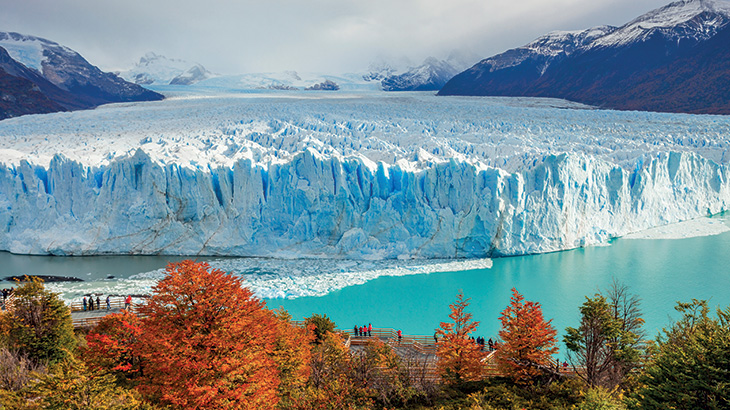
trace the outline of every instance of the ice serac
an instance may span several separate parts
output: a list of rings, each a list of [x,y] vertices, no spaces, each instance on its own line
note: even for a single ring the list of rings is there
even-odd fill
[[[373,166],[356,157],[325,156],[310,148],[284,162],[261,164],[242,158],[232,165],[194,167],[160,163],[140,149],[135,154],[98,166],[87,166],[57,154],[46,167],[25,162],[0,167],[0,249],[18,253],[74,255],[111,253],[276,256],[320,256],[358,258],[439,257],[448,258],[522,254],[552,251],[596,243],[637,230],[727,210],[730,193],[727,167],[690,152],[672,152],[655,156],[630,171],[615,164],[581,153],[549,155],[529,170],[509,172],[453,160],[411,170],[381,163]]]

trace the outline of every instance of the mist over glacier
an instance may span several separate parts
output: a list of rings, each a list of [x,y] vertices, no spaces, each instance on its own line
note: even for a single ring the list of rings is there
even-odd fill
[[[605,242],[612,237],[727,210],[730,194],[727,148],[730,144],[730,122],[726,117],[597,110],[560,100],[507,98],[438,97],[428,94],[266,92],[213,94],[202,91],[158,102],[108,105],[92,111],[30,116],[0,121],[0,249],[18,253],[70,255],[113,254],[163,254],[374,259],[399,258],[471,258],[546,252]]]

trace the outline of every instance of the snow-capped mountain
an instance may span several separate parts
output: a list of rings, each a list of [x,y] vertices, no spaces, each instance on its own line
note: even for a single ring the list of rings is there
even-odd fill
[[[391,61],[381,58],[370,64],[367,74],[362,76],[365,81],[380,83],[380,88],[385,91],[437,91],[452,77],[472,64],[477,59],[463,52],[452,52],[446,60],[442,60],[432,57],[428,57],[419,65],[412,65],[408,59],[402,58],[397,61]]]
[[[394,74],[388,75],[381,79],[381,86],[384,91],[432,91],[439,90],[449,80],[460,71],[447,61],[429,57],[420,66],[414,67],[401,74]]]
[[[150,52],[144,55],[135,66],[128,70],[120,72],[119,75],[128,81],[142,85],[191,85],[214,76],[200,64],[194,63],[179,59],[172,59]]]
[[[40,91],[50,99],[64,108],[69,109],[89,108],[112,102],[146,101],[163,99],[161,95],[127,82],[113,74],[104,72],[92,65],[72,49],[42,38],[14,33],[0,32],[0,45],[13,60],[23,65],[27,70],[17,70],[15,75],[30,81],[37,85]]]
[[[575,32],[554,32],[540,38],[529,44],[483,60],[469,69],[457,75],[442,88],[439,95],[489,95],[558,97],[610,108],[703,113],[730,113],[730,104],[724,92],[730,85],[730,80],[721,74],[730,69],[730,51],[725,40],[730,37],[730,0],[681,0],[645,14],[620,27],[602,26]]]

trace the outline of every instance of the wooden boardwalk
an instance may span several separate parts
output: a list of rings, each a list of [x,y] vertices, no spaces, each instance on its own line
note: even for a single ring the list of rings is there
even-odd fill
[[[391,346],[396,354],[401,358],[408,368],[412,378],[422,382],[439,382],[436,366],[437,358],[436,354],[437,344],[432,336],[402,334],[398,341],[397,330],[390,328],[373,328],[369,336],[362,336],[354,335],[353,329],[347,330],[335,329],[339,333],[345,335],[345,344],[352,354],[361,354],[370,341],[377,339]],[[123,298],[113,298],[110,302],[110,308],[106,309],[106,304],[102,301],[102,309],[88,310],[84,311],[82,302],[75,303],[70,306],[72,320],[74,328],[90,328],[97,325],[102,318],[110,314],[121,313],[124,309]],[[483,362],[485,377],[493,377],[502,375],[496,364],[495,355],[496,351],[486,351],[486,356]],[[574,378],[577,374],[572,368],[566,369],[555,362],[551,362],[551,367],[558,369],[557,373]],[[293,321],[295,325],[303,326],[304,322],[300,321]],[[131,310],[134,312],[134,303]]]
[[[107,308],[105,300],[100,298],[101,308],[97,308],[93,310],[88,309],[84,310],[83,301],[79,301],[72,303],[69,307],[71,311],[71,317],[74,328],[90,328],[95,326],[100,322],[102,318],[110,314],[119,313],[123,311],[125,306],[124,301],[124,297],[118,296],[110,298],[109,308]],[[131,307],[131,311],[134,312],[134,300]]]

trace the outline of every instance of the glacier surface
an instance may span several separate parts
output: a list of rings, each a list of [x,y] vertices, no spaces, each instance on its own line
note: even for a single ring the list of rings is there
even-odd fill
[[[600,243],[617,236],[727,210],[730,199],[729,171],[730,121],[727,117],[598,110],[561,100],[518,98],[438,97],[424,93],[229,91],[224,93],[192,89],[159,102],[112,104],[88,111],[27,116],[0,122],[0,249],[18,253],[66,255],[119,254],[163,254],[372,259],[469,258],[547,252]]]

